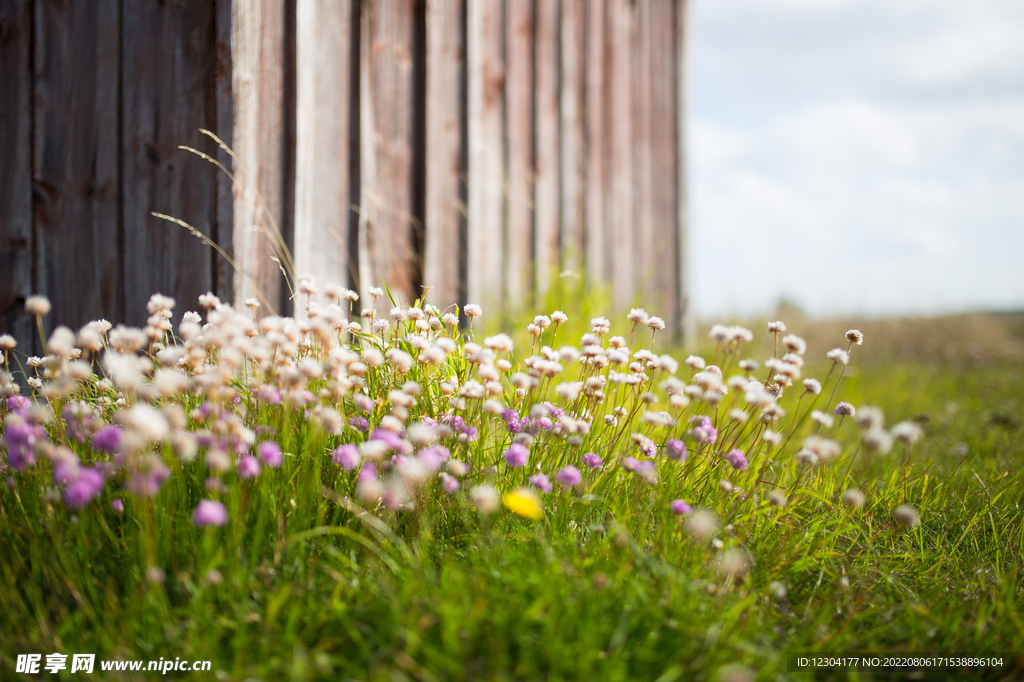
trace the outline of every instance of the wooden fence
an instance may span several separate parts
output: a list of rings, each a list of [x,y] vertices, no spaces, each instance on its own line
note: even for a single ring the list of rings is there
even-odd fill
[[[519,310],[541,297],[553,276],[566,269],[611,288],[620,309],[638,298],[678,330],[688,321],[685,154],[685,0],[0,0],[0,311],[3,327],[31,345],[32,332],[21,306],[31,292],[46,293],[54,303],[53,321],[77,326],[96,317],[139,324],[149,295],[158,290],[179,300],[179,311],[194,308],[199,294],[211,290],[230,300],[260,293],[270,310],[291,312],[281,266],[364,291],[384,280],[407,302],[427,285],[435,302],[482,302],[490,313]],[[155,211],[186,221],[234,260],[234,266],[182,226],[152,216]],[[193,146],[234,171],[233,179],[179,145]],[[235,162],[199,129],[214,131],[235,151]]]

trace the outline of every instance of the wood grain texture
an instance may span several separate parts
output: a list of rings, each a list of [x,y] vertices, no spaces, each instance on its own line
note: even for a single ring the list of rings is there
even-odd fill
[[[537,0],[535,42],[535,145],[536,149],[534,255],[535,287],[538,301],[548,291],[553,278],[557,278],[559,270],[560,230],[560,145],[559,40],[560,0]]]
[[[239,267],[232,279],[236,300],[241,302],[250,297],[258,297],[269,311],[276,313],[281,293],[281,272],[273,257],[287,263],[281,227],[283,220],[283,177],[285,172],[283,134],[284,120],[284,0],[235,0],[232,13],[232,35],[233,148],[238,160],[235,169],[233,246],[235,260]]]
[[[468,208],[467,243],[467,302],[485,305],[485,315],[500,314],[504,279],[503,256],[504,200],[504,160],[505,154],[503,109],[505,97],[504,28],[504,4],[502,0],[473,0],[467,3],[468,115]]]
[[[199,128],[211,129],[217,124],[216,95],[215,12],[214,4],[169,0],[164,3],[123,0],[121,34],[123,61],[122,161],[121,168],[123,195],[123,277],[124,320],[137,325],[146,320],[146,301],[153,292],[174,293],[180,310],[196,309],[198,296],[212,288],[216,253],[185,229],[151,216],[153,211],[174,215],[209,237],[217,237],[217,169],[177,148],[181,144],[197,146],[203,143]]]
[[[119,16],[117,0],[86,0],[74,3],[35,0],[33,185],[35,196],[34,209],[36,289],[50,297],[54,307],[48,319],[76,328],[99,317],[117,318],[121,315],[118,292],[118,92]]]
[[[677,249],[679,320],[678,330],[687,347],[696,347],[696,324],[691,305],[690,286],[691,280],[689,242],[689,204],[687,162],[688,155],[687,120],[688,105],[687,52],[687,41],[689,0],[679,0],[675,7],[676,16],[675,51],[677,63],[676,135],[677,145],[676,157],[677,169]]]
[[[235,121],[232,40],[234,7],[239,0],[214,0],[214,96],[215,126],[212,131],[231,149],[235,145],[233,136]],[[217,243],[229,254],[234,254],[235,186],[231,178],[225,173],[218,171],[215,175],[215,205],[216,217],[213,231]],[[214,258],[211,288],[220,296],[235,302],[235,269],[224,258]],[[205,137],[200,140],[201,150],[219,161],[225,168],[232,169],[235,165],[229,154],[212,140]],[[187,302],[189,310],[196,306],[198,302]]]
[[[586,214],[585,231],[587,283],[591,285],[604,285],[610,276],[610,256],[607,229],[606,202],[608,188],[606,184],[606,158],[607,140],[606,91],[609,83],[606,49],[606,6],[610,0],[592,0],[587,6],[586,51],[586,139],[587,152],[586,175]]]
[[[0,165],[0,333],[10,333],[17,339],[19,353],[29,354],[33,352],[32,320],[23,312],[24,300],[33,293],[32,270],[33,227],[32,204],[32,120],[33,76],[31,70],[32,22],[32,0],[0,0],[0,81],[3,85],[3,95],[0,99],[0,133],[4,142],[3,161]]]
[[[561,72],[560,83],[560,189],[561,195],[560,248],[561,268],[576,271],[583,265],[585,256],[586,180],[587,157],[586,142],[586,81],[588,72],[586,66],[586,0],[561,0],[560,51]]]
[[[505,301],[515,311],[532,300],[533,277],[534,205],[533,189],[534,167],[534,29],[535,21],[533,0],[509,0],[506,4],[505,26],[506,36],[506,101],[507,145],[506,156],[508,184],[507,191],[507,221],[505,235]]]
[[[652,2],[642,2],[635,5],[631,49],[633,70],[630,77],[631,93],[633,185],[634,191],[631,220],[633,255],[635,260],[634,279],[637,287],[634,294],[653,315],[665,316],[668,310],[663,291],[655,286],[659,263],[657,256],[659,245],[655,240],[652,209],[653,193],[653,111],[652,107],[653,87],[652,77],[653,63],[650,40],[652,31]]]
[[[463,92],[465,85],[465,17],[463,4],[456,0],[427,0],[426,35],[426,198],[424,260],[424,287],[433,287],[428,296],[439,308],[462,302],[462,267],[465,258],[465,249],[461,239],[465,220],[464,183],[465,177],[463,139]]]
[[[679,323],[679,276],[676,195],[677,189],[676,166],[676,103],[675,18],[672,0],[655,0],[651,3],[648,45],[651,62],[651,139],[652,147],[651,170],[652,187],[650,202],[654,245],[651,260],[654,275],[650,286],[663,297],[661,311],[670,329],[677,330]]]
[[[606,119],[608,141],[605,174],[607,196],[608,246],[611,252],[611,277],[613,284],[613,303],[618,310],[624,309],[633,301],[636,291],[638,270],[635,258],[634,206],[635,194],[634,182],[632,101],[631,83],[633,76],[633,36],[636,25],[635,8],[629,0],[610,0],[607,30],[608,44],[606,50],[608,86],[605,92]]]
[[[362,4],[363,19],[361,40],[365,46],[361,71],[365,73],[367,101],[362,110],[369,118],[362,122],[361,154],[372,157],[372,163],[363,166],[361,211],[367,215],[365,236],[367,268],[360,268],[361,294],[365,297],[369,288],[387,283],[393,293],[408,304],[421,293],[414,289],[418,264],[414,249],[413,166],[413,42],[414,0],[373,0]]]
[[[356,254],[350,251],[350,231],[355,227],[353,206],[358,200],[351,193],[351,161],[356,158],[357,143],[352,134],[353,105],[357,94],[352,77],[353,42],[358,26],[352,27],[353,8],[350,0],[299,0],[296,7],[296,120],[294,254],[297,275],[313,274],[322,282],[334,282],[351,287],[356,287]]]

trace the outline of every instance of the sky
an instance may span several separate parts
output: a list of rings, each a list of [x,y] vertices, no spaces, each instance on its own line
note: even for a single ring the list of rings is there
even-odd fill
[[[690,0],[690,148],[692,283],[696,313],[701,319],[769,313],[782,298],[817,316],[919,314],[1024,308],[1024,0]]]

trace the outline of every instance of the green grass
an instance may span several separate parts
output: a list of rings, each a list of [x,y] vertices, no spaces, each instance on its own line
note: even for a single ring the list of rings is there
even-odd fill
[[[294,413],[264,405],[246,419],[277,428],[286,464],[252,481],[230,483],[223,498],[232,519],[223,529],[195,528],[189,519],[208,472],[180,463],[165,449],[174,472],[157,497],[135,499],[111,487],[78,514],[47,498],[42,474],[18,473],[16,486],[0,491],[0,679],[12,678],[16,654],[93,652],[100,658],[208,658],[221,679],[523,680],[699,680],[729,677],[727,664],[740,663],[763,679],[811,678],[787,671],[787,651],[1016,652],[1017,674],[1024,674],[1022,435],[1024,367],[1008,360],[966,364],[928,359],[859,361],[871,355],[871,335],[844,376],[835,400],[884,408],[888,424],[914,417],[926,434],[910,451],[900,443],[885,457],[858,450],[854,424],[842,426],[843,458],[800,474],[789,441],[775,451],[758,450],[747,472],[725,471],[720,461],[692,454],[686,465],[662,461],[658,486],[650,487],[616,468],[585,479],[585,491],[547,495],[544,516],[538,523],[507,513],[481,517],[464,498],[424,494],[416,512],[362,512],[346,496],[355,476],[325,464],[323,455],[336,441]],[[715,511],[726,527],[716,536],[728,547],[743,547],[753,561],[748,575],[729,577],[718,570],[719,549],[689,536],[667,505],[675,497]],[[485,427],[473,453],[475,472],[497,460],[505,440]],[[547,471],[580,453],[551,443],[538,451]],[[920,510],[920,527],[904,530],[894,522],[893,509],[907,502]],[[839,502],[849,486],[865,491],[867,504],[856,511]],[[778,509],[764,498],[772,487],[785,489],[790,503]],[[725,477],[751,495],[745,501],[717,485]],[[525,483],[525,472],[503,472],[502,487]],[[166,582],[146,580],[150,565],[162,569]],[[803,375],[824,377],[828,367],[809,364]],[[125,497],[125,514],[109,511],[113,497]],[[213,568],[223,577],[216,585],[205,579]],[[822,357],[826,348],[812,348],[807,357]]]

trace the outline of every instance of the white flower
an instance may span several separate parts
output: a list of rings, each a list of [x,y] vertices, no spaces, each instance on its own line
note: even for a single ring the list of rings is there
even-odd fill
[[[665,329],[666,325],[664,321],[660,317],[652,316],[646,322],[647,326],[653,330],[661,330]]]
[[[648,313],[643,308],[632,308],[627,316],[627,319],[638,324],[647,324],[649,317]]]
[[[482,312],[481,307],[477,304],[467,304],[464,309],[465,316],[473,318],[481,316]]]
[[[371,297],[376,298],[383,297],[384,293],[383,289],[379,287],[371,287],[368,292]]]
[[[909,445],[915,443],[922,437],[923,433],[921,428],[918,424],[908,421],[902,421],[893,426],[891,432],[894,439]]]
[[[847,351],[839,348],[835,348],[826,354],[827,358],[833,360],[833,362],[845,365],[849,362],[849,355]]]
[[[704,359],[698,356],[691,355],[686,358],[685,363],[695,370],[704,370],[706,366],[706,363]]]
[[[820,394],[822,390],[822,386],[820,382],[816,379],[812,378],[804,379],[803,384],[807,392],[816,395]]]
[[[550,318],[553,323],[558,324],[563,324],[568,321],[568,317],[563,311],[557,310],[551,314]]]
[[[25,310],[28,315],[35,317],[42,317],[48,314],[52,307],[50,302],[45,296],[39,295],[32,295],[27,298],[25,304]]]
[[[911,528],[918,526],[920,522],[920,517],[918,512],[912,505],[904,504],[896,508],[894,515],[898,523],[904,527]]]
[[[786,347],[797,354],[802,355],[806,353],[806,341],[802,338],[793,334],[789,334],[781,339]]]
[[[768,333],[782,333],[786,331],[786,325],[781,321],[774,321],[768,323],[767,328]]]
[[[862,345],[864,338],[864,334],[860,330],[852,329],[847,331],[845,335],[846,339],[857,345]]]
[[[608,333],[610,329],[610,321],[604,317],[592,318],[591,323],[593,334],[602,335]]]
[[[843,493],[842,500],[844,503],[854,509],[859,509],[864,505],[865,497],[863,493],[858,489],[854,488],[850,488]]]

